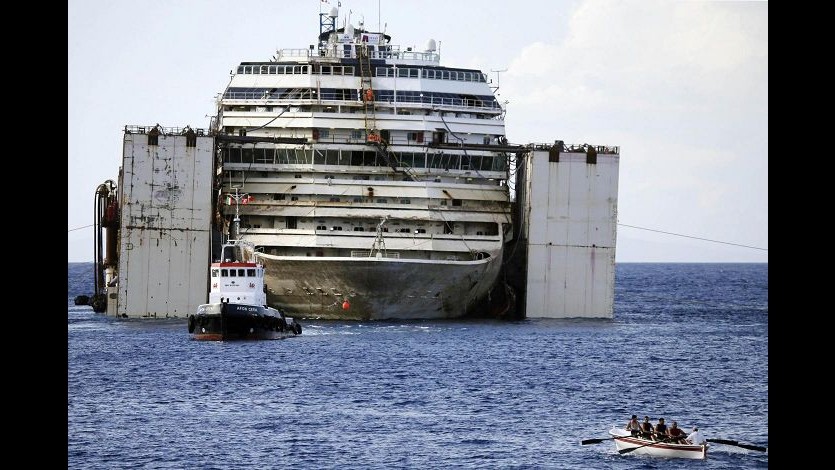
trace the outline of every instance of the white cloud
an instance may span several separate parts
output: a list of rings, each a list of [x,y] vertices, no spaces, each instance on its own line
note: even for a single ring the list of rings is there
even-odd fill
[[[560,140],[576,144],[619,145],[622,153],[619,192],[619,216],[620,222],[739,243],[767,246],[768,75],[767,3],[588,1],[580,4],[569,19],[563,40],[531,42],[511,62],[502,80],[503,99],[509,99],[507,125],[510,140],[521,143]],[[727,250],[688,248],[674,261],[727,256]],[[734,251],[740,259],[750,260],[751,252]],[[757,259],[767,260],[767,252],[755,252]]]

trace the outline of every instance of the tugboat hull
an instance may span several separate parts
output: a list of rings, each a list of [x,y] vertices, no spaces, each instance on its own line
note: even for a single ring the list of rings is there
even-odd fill
[[[189,331],[195,340],[212,341],[251,340],[280,339],[301,334],[302,330],[301,325],[274,308],[254,305],[227,303],[200,304],[195,315],[191,315],[188,320]]]

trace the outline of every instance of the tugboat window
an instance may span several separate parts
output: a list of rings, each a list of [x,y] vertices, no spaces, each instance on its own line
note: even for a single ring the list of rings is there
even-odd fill
[[[234,269],[230,269],[229,272],[229,277],[236,277],[236,270]]]
[[[239,269],[238,272],[238,276],[241,277],[245,277],[245,270],[243,269]]]
[[[211,272],[211,277],[215,278],[218,277],[219,273],[219,270],[217,269],[212,269]]]
[[[247,269],[247,277],[254,277],[256,276],[255,271],[254,269]]]
[[[222,269],[221,272],[221,276],[224,277],[228,277],[228,270],[226,269]]]

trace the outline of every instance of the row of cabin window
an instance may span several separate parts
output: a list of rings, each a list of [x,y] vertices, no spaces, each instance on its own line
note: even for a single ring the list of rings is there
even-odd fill
[[[343,226],[333,226],[329,228],[323,225],[316,226],[316,231],[343,231]],[[412,233],[412,230],[408,228],[395,229],[395,233]],[[425,234],[427,229],[419,228],[414,230],[414,234]],[[260,224],[251,225],[247,224],[244,224],[244,228],[261,228]],[[354,227],[352,231],[361,232],[366,231],[364,227]],[[480,236],[485,235],[485,232],[481,231],[477,231],[475,235]],[[451,229],[445,230],[446,235],[447,234],[453,233]],[[384,227],[381,232],[389,232],[388,228]],[[370,229],[367,231],[376,231],[376,229]]]
[[[408,67],[376,67],[374,71],[376,77],[388,77],[415,78],[419,77],[430,79],[450,80],[487,83],[487,76],[480,72],[428,69]],[[255,74],[274,75],[297,74],[309,74],[311,70],[310,65],[239,65],[237,74]],[[334,66],[322,65],[312,67],[313,74],[320,75],[354,76],[355,72],[354,66]]]
[[[221,277],[256,277],[256,269],[232,269],[224,268],[222,269],[211,269],[211,277],[215,278],[219,275]]]
[[[314,128],[312,131],[312,138],[315,140],[325,140],[331,138],[331,129],[323,128]],[[424,142],[424,131],[414,131],[405,133],[407,142],[421,143]],[[349,132],[349,138],[354,140],[365,139],[366,135],[366,131],[361,129],[351,129]],[[395,143],[390,138],[386,140],[390,144]],[[484,137],[489,140],[489,135]],[[333,137],[337,137],[335,131]]]
[[[406,139],[407,143],[423,143],[425,134],[424,131],[411,131],[406,133]],[[331,138],[331,130],[324,128],[314,128],[312,131],[312,138],[315,140],[326,140]],[[358,129],[350,130],[350,139],[356,140],[365,138],[366,131]],[[491,142],[491,136],[485,135],[483,138],[483,143],[488,144]],[[445,134],[436,136],[434,132],[432,136],[439,140],[445,138]],[[397,143],[393,140],[391,140],[390,137],[386,140],[388,144]]]
[[[298,217],[288,215],[285,219],[285,228],[290,229],[298,229]],[[342,226],[333,226],[329,228],[325,225],[323,221],[317,221],[316,231],[343,231]],[[248,216],[241,217],[241,225],[245,228],[261,228],[261,224],[251,224]],[[488,235],[498,235],[498,225],[492,223],[493,227],[491,230],[475,232],[477,236]],[[453,234],[455,230],[455,223],[443,222],[443,234]],[[409,228],[394,229],[396,233],[411,233]],[[362,232],[366,230],[363,226],[354,226],[353,231]],[[414,233],[426,233],[426,230],[422,228],[417,228]],[[367,231],[373,232],[376,231],[376,227],[369,227]],[[389,232],[388,227],[383,227],[382,232]],[[393,225],[400,225],[398,222]]]
[[[367,151],[305,149],[276,149],[227,147],[222,149],[223,163],[287,164],[347,165],[354,166],[371,166],[382,167],[389,166],[387,162],[375,152]],[[430,154],[406,152],[399,152],[395,154],[400,166],[414,168],[433,168],[451,170],[506,171],[506,158],[502,156],[480,156],[445,154]]]
[[[266,75],[285,74],[310,74],[310,65],[239,65],[237,74],[262,74]],[[346,68],[344,67],[333,67],[330,74],[335,75],[354,75],[354,68],[351,66]],[[334,73],[336,72],[343,72],[341,73]]]
[[[431,69],[426,69],[407,67],[400,67],[396,68],[388,67],[377,67],[375,71],[377,77],[419,78],[420,77],[427,79],[449,80],[487,83],[487,78],[485,74],[478,72]]]
[[[295,100],[356,101],[361,101],[361,90],[352,88],[341,89],[331,88],[258,88],[228,87],[223,94],[223,99]],[[418,103],[449,106],[459,106],[497,109],[501,106],[493,95],[476,95],[457,93],[449,93],[425,91],[374,89],[374,100],[378,102],[401,103]],[[233,106],[230,110],[243,110]]]
[[[371,198],[355,197],[350,200],[355,203],[372,202],[379,204],[388,204],[389,200],[385,198],[377,198],[373,200]],[[273,200],[286,200],[286,197],[284,193],[273,193]],[[452,207],[458,207],[462,206],[462,199],[452,199]],[[411,204],[411,199],[394,199],[401,204]],[[341,197],[330,197],[328,202],[342,202]],[[442,199],[438,202],[443,206],[447,205],[447,199]],[[291,196],[289,201],[298,201],[300,197],[296,196]]]

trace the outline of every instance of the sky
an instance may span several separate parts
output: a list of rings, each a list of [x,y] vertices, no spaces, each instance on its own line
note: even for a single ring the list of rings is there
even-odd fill
[[[342,0],[339,25],[348,14],[354,27],[363,19],[367,30],[385,29],[394,44],[421,50],[430,38],[438,43],[442,66],[477,68],[489,74],[506,109],[506,134],[511,144],[566,142],[620,147],[617,218],[616,262],[768,262],[768,2],[728,2],[629,0],[472,0]],[[338,0],[182,0],[176,1],[72,0],[68,5],[68,262],[93,261],[93,203],[96,186],[109,179],[118,180],[124,125],[207,128],[215,109],[215,97],[226,88],[230,72],[242,61],[267,61],[281,48],[307,48],[319,36],[319,11],[329,11]]]

